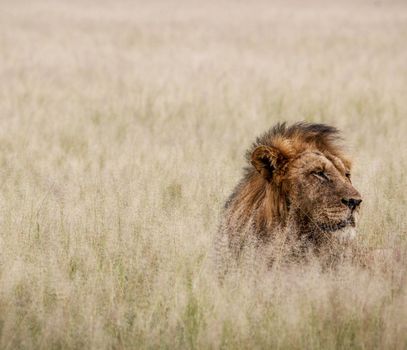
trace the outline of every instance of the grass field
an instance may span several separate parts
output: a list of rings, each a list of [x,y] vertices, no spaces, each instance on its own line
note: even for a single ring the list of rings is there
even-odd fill
[[[0,348],[179,349],[407,349],[407,6],[404,1],[309,2],[233,1],[20,1],[2,0],[0,6]],[[322,272],[317,263],[273,271],[242,269],[218,284],[211,262],[211,246],[224,201],[240,177],[246,149],[257,135],[279,121],[293,122],[302,120],[329,123],[342,129],[354,161],[353,181],[364,197],[358,244],[387,252],[367,269],[347,263],[335,270]]]

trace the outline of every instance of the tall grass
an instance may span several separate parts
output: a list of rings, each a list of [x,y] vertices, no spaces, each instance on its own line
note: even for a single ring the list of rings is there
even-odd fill
[[[407,283],[406,279],[407,131],[407,7],[402,1],[312,2],[164,1],[143,2],[121,1],[3,1],[0,10],[0,349],[31,348],[151,348],[402,349],[407,347]],[[223,203],[240,176],[245,150],[256,136],[280,120],[292,122],[301,120],[324,122],[342,128],[350,152],[355,158],[353,181],[364,197],[358,244],[387,252],[364,268],[346,262],[334,270],[322,271],[317,262],[275,270],[244,268],[229,276],[221,286],[215,278],[211,262],[211,246]]]

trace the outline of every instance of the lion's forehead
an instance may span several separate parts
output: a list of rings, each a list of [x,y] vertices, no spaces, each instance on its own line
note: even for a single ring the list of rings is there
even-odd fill
[[[327,152],[322,152],[318,150],[308,150],[303,152],[294,159],[293,163],[297,163],[297,167],[311,169],[319,166],[323,167],[332,166],[338,170],[342,174],[347,174],[350,170],[350,165],[346,158],[341,158]]]
[[[326,157],[327,159],[331,161],[331,162],[341,173],[345,174],[349,172],[350,171],[349,167],[347,167],[344,160],[336,156],[329,154],[327,154]]]

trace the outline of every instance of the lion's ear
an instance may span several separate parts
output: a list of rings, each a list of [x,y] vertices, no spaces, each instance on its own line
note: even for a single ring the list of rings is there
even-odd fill
[[[276,148],[268,146],[258,146],[253,152],[251,156],[251,163],[262,176],[267,180],[271,180],[274,172],[283,165],[284,158],[281,152]]]

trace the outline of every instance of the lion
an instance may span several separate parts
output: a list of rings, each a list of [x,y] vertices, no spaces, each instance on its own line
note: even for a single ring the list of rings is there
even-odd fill
[[[237,259],[245,246],[254,242],[256,248],[271,244],[283,236],[285,242],[298,242],[296,253],[311,250],[317,253],[326,248],[332,248],[332,241],[343,245],[355,238],[356,214],[362,201],[361,195],[351,183],[351,162],[345,154],[340,144],[341,138],[338,129],[329,125],[300,122],[289,126],[284,123],[278,124],[258,138],[245,155],[250,165],[244,169],[244,175],[226,202],[220,226],[215,239],[215,251],[218,265],[231,258]]]

